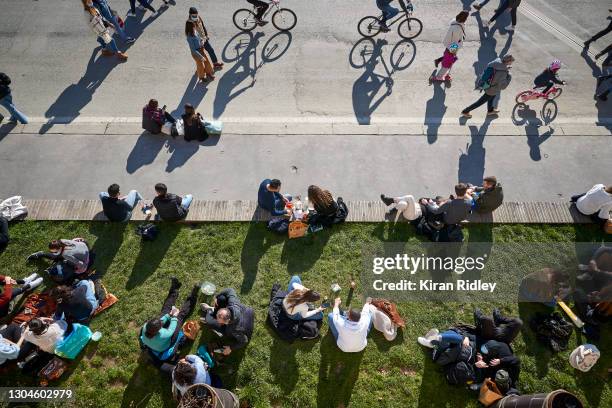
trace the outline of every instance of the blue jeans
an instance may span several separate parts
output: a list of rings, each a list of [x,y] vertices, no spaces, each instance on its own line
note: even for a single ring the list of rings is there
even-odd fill
[[[311,320],[322,320],[324,316],[322,312],[319,312],[307,318],[303,318],[300,313],[291,314],[287,313],[287,315],[290,319],[298,321],[302,320],[306,321]],[[303,285],[300,277],[294,274],[290,280],[288,286],[288,293],[295,289],[294,284]]]
[[[181,205],[184,209],[188,210],[192,202],[193,198],[194,197],[190,194],[187,194],[182,198]]]
[[[205,50],[210,56],[213,64],[218,63],[218,59],[214,50],[209,41],[207,40],[208,41],[204,42],[203,46]]]
[[[81,280],[75,285],[75,289],[77,287],[84,286],[87,288],[85,298],[86,296],[87,301],[91,304],[93,310],[97,309],[97,308],[99,304],[95,294],[93,281],[89,280]]]
[[[105,19],[112,23],[116,31],[119,35],[122,41],[126,41],[128,37],[124,31],[119,24],[117,17],[113,15],[108,4],[105,0],[99,0],[94,3],[96,7],[100,12]]]
[[[448,330],[440,334],[441,338],[441,339],[438,344],[441,349],[445,349],[449,347],[450,345],[455,344],[461,344],[463,340],[464,337],[454,331],[450,330]]]
[[[333,321],[333,313],[329,313],[328,316],[328,322],[329,328],[332,334],[336,340],[337,342],[339,334],[336,327]],[[368,333],[369,333],[373,325],[373,321],[371,319],[368,329]]]
[[[143,198],[138,191],[134,190],[130,190],[126,197],[125,196],[124,201],[130,206],[132,211],[134,209],[137,203],[143,200]],[[104,197],[109,197],[109,194],[106,192],[100,192],[99,195],[100,201]],[[131,210],[130,213],[129,213],[124,221],[128,221],[130,220],[132,215]]]
[[[154,8],[151,6],[147,0],[138,0],[141,6],[149,10],[154,13],[156,12]],[[130,2],[130,8],[131,12],[135,14],[136,10],[135,4],[136,0],[129,0]]]
[[[0,105],[7,109],[10,114],[10,121],[18,121],[23,124],[28,124],[28,118],[15,107],[12,100],[12,96],[10,93],[0,99]]]
[[[103,49],[109,49],[115,53],[119,52],[118,48],[114,39],[111,39],[111,42],[107,44],[104,41],[101,37],[97,37],[97,40]]]
[[[289,282],[287,291],[290,292],[294,289],[294,283],[296,283],[300,285],[302,285],[302,282],[300,277],[296,275],[295,275],[293,276],[292,276]]]
[[[390,5],[390,1],[388,0],[376,0],[377,7],[382,11],[382,19],[381,24],[386,27],[387,20],[392,18],[398,14],[399,13],[398,9]]]

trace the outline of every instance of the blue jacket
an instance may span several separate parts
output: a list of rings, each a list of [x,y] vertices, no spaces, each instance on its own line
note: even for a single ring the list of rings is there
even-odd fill
[[[258,203],[260,207],[270,212],[274,216],[280,216],[286,214],[284,201],[283,197],[280,193],[276,192],[272,192],[267,189],[267,185],[272,181],[270,179],[266,179],[261,182],[258,193]]]

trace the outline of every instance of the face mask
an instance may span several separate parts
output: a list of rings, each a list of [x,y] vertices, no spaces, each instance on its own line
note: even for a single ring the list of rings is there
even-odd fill
[[[190,18],[191,21],[196,22],[198,21],[198,15],[191,15]]]

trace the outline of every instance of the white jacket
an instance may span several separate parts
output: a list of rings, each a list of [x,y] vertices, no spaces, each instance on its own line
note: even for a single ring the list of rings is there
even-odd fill
[[[448,30],[443,40],[443,43],[446,49],[453,43],[457,43],[461,48],[465,37],[464,24],[460,23],[454,19],[450,21],[450,25]]]
[[[389,316],[379,309],[372,305],[368,305],[370,306],[370,311],[373,321],[373,325],[375,329],[381,332],[388,341],[392,341],[396,338],[397,334],[397,327],[391,320]]]
[[[612,195],[606,192],[604,184],[597,184],[590,189],[585,195],[578,199],[576,206],[580,212],[586,215],[590,215],[598,213],[598,217],[605,220],[610,219],[610,213],[612,210]]]

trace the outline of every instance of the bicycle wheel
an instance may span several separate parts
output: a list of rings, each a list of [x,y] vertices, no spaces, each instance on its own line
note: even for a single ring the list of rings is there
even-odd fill
[[[236,27],[240,30],[245,31],[252,31],[257,25],[255,20],[255,16],[251,10],[245,9],[238,9],[233,16],[233,22]]]
[[[367,38],[371,38],[375,36],[379,33],[381,29],[379,20],[375,17],[371,16],[368,16],[361,19],[358,24],[358,31],[362,36]]]
[[[422,31],[423,27],[422,22],[416,18],[410,17],[400,23],[398,27],[398,33],[402,38],[407,39],[412,39],[418,37]]]
[[[297,22],[297,16],[291,9],[281,8],[274,13],[272,17],[272,23],[274,27],[281,31],[289,31],[294,28]]]
[[[520,92],[516,97],[515,100],[517,104],[524,104],[530,100],[533,94],[533,91],[529,90],[528,90]]]
[[[547,99],[552,100],[557,98],[562,94],[563,90],[562,88],[556,88],[550,92],[549,93],[547,97]]]

